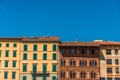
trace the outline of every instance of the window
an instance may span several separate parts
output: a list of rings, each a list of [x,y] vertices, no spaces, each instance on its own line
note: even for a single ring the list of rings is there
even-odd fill
[[[2,51],[0,49],[0,58],[2,55]]]
[[[2,47],[2,43],[0,43],[0,47]]]
[[[108,59],[106,60],[107,62],[106,63],[108,64],[112,64],[112,59]]]
[[[4,72],[4,79],[7,79],[8,77],[8,72]]]
[[[43,64],[43,73],[46,73],[47,71],[47,64]]]
[[[5,57],[9,57],[9,51],[7,49],[5,52]]]
[[[84,71],[80,73],[81,78],[86,78],[86,73]]]
[[[96,60],[90,60],[90,66],[93,67],[97,66],[97,64]]]
[[[56,60],[56,54],[54,52],[52,58],[54,60]]]
[[[43,51],[47,51],[47,45],[43,45]]]
[[[37,45],[35,43],[33,46],[33,51],[37,51]]]
[[[14,42],[13,47],[17,47],[17,44],[15,43]]]
[[[52,76],[52,80],[57,80],[56,77],[57,76]]]
[[[65,78],[65,71],[61,71],[60,76],[61,78]]]
[[[33,64],[33,73],[36,73],[37,71],[37,64]]]
[[[70,78],[75,78],[75,72],[74,71],[70,71]]]
[[[96,73],[95,72],[91,72],[91,78],[96,78]]]
[[[115,59],[115,64],[118,65],[119,63],[119,59]]]
[[[119,73],[119,68],[115,68],[116,73]]]
[[[115,55],[118,55],[118,49],[115,49]]]
[[[6,43],[6,47],[9,47],[9,43]]]
[[[15,79],[16,77],[16,72],[12,72],[12,79]]]
[[[28,44],[27,46],[25,43],[24,48],[23,50],[26,51],[28,50]]]
[[[107,55],[111,55],[111,49],[107,49],[106,52]]]
[[[52,67],[52,71],[55,72],[56,72],[56,64],[53,64]]]
[[[28,77],[24,76],[23,75],[22,80],[27,80],[27,78]]]
[[[112,78],[107,78],[107,80],[112,80]]]
[[[13,51],[13,57],[16,57],[17,51]]]
[[[85,50],[83,48],[82,50],[82,54],[85,54]]]
[[[12,67],[16,67],[16,61],[13,60],[12,63]]]
[[[31,80],[37,80],[36,77],[32,77],[34,78]]]
[[[53,51],[56,51],[56,45],[53,45]]]
[[[23,65],[22,70],[24,72],[28,71],[27,70],[27,64],[23,64],[22,67]]]
[[[65,54],[65,50],[63,49],[61,51],[63,56]]]
[[[91,52],[92,55],[94,55],[94,49],[92,49]]]
[[[112,73],[112,68],[107,68],[107,73]]]
[[[100,78],[100,80],[105,80],[105,78]]]
[[[66,59],[61,59],[61,66],[65,66],[65,62],[66,64],[65,60]]]
[[[5,67],[8,67],[8,60],[5,60]]]
[[[71,55],[74,55],[75,50],[73,48],[71,51]]]
[[[114,80],[120,80],[120,78],[114,78]]]
[[[47,54],[45,53],[43,53],[43,60],[47,60]]]
[[[79,62],[80,67],[85,67],[86,65],[86,60],[80,60],[80,64]]]
[[[27,60],[27,53],[24,53],[23,56],[23,60]]]
[[[33,60],[37,60],[37,54],[35,52],[33,55]]]
[[[70,66],[75,66],[76,63],[74,62],[76,61],[71,59],[70,62]]]
[[[43,80],[47,80],[45,76],[43,76]]]

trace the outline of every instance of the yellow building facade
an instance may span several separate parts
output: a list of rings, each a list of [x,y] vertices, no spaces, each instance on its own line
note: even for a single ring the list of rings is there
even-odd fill
[[[1,76],[0,80],[57,80],[58,78],[58,69],[59,52],[58,47],[59,41],[59,37],[38,37],[34,38],[14,38],[1,38],[0,41],[0,75]]]

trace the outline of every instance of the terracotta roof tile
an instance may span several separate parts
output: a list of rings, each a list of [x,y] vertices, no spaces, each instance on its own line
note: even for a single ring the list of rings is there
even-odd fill
[[[120,42],[94,42],[100,45],[120,45]]]

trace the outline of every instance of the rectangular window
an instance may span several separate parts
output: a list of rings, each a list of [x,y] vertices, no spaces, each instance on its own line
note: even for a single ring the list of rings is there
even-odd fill
[[[115,59],[115,64],[118,65],[119,63],[119,59]]]
[[[45,53],[43,53],[43,60],[47,60],[47,54]]]
[[[37,64],[33,64],[33,73],[36,73],[37,71]]]
[[[105,78],[100,78],[100,80],[105,80]]]
[[[6,47],[9,47],[9,43],[6,43]]]
[[[107,73],[112,73],[112,68],[107,68]]]
[[[23,64],[23,68],[22,66],[23,70],[22,68],[23,72],[25,72],[27,71],[27,64]]]
[[[115,55],[118,55],[118,49],[115,49]]]
[[[25,44],[24,47],[24,51],[27,51],[28,49],[28,45]]]
[[[112,59],[107,59],[106,62],[107,60],[107,64],[112,64]]]
[[[56,60],[56,55],[57,54],[53,53],[53,60]]]
[[[16,72],[12,72],[12,79],[15,79],[16,77]]]
[[[53,51],[56,51],[56,45],[53,45]]]
[[[37,45],[35,45],[37,44],[33,45],[33,51],[37,51]]]
[[[15,43],[14,42],[13,47],[17,47],[17,44]]]
[[[107,78],[107,80],[112,80],[112,78]]]
[[[14,50],[13,53],[13,57],[16,57],[17,51]]]
[[[52,80],[57,80],[56,77],[57,76],[52,76]]]
[[[0,58],[2,55],[2,51],[0,49]]]
[[[119,68],[117,68],[115,69],[117,74],[119,73]]]
[[[111,55],[111,49],[107,49],[106,52],[107,55]]]
[[[12,61],[12,67],[16,67],[16,61]]]
[[[63,49],[61,51],[63,56],[65,54],[65,50]]]
[[[28,77],[24,76],[23,75],[22,80],[27,80],[27,78]]]
[[[36,77],[32,77],[34,78],[31,80],[37,80]]]
[[[47,51],[47,45],[43,45],[43,51]]]
[[[0,47],[2,47],[2,43],[0,43]]]
[[[55,72],[56,72],[56,64],[53,64],[52,67],[52,71]]]
[[[47,64],[43,64],[43,68],[42,66],[43,70],[43,73],[46,73],[47,71]]]
[[[33,60],[37,60],[37,54],[35,52],[33,55]]]
[[[8,67],[8,60],[5,60],[5,67]]]
[[[9,57],[9,51],[7,49],[5,52],[5,57]]]
[[[8,72],[4,72],[4,79],[7,79],[8,77]]]
[[[120,80],[120,78],[114,78],[114,80]]]
[[[24,53],[23,56],[23,60],[27,60],[27,53]]]
[[[74,55],[75,51],[73,48],[71,51],[71,55]]]
[[[43,80],[47,80],[46,77],[43,76]]]

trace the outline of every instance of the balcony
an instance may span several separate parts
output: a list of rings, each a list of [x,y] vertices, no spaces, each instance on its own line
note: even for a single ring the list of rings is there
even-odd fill
[[[49,77],[50,75],[50,73],[48,72],[36,71],[38,72],[31,72],[31,75],[34,77]]]

